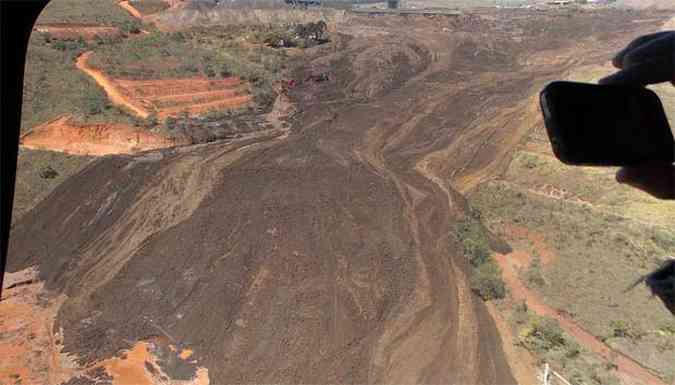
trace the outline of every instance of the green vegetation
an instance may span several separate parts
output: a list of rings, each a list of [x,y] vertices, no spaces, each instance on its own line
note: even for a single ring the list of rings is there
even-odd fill
[[[489,261],[481,265],[473,271],[470,281],[471,288],[476,293],[484,300],[503,299],[506,295],[506,288],[501,276],[501,270],[494,260],[489,260]]]
[[[525,274],[525,279],[529,286],[539,287],[543,286],[547,283],[544,278],[542,268],[541,259],[538,254],[534,252],[529,266]]]
[[[622,338],[627,338],[632,340],[636,340],[641,338],[645,334],[629,322],[622,320],[612,320],[609,325],[611,332],[611,337]]]
[[[126,22],[135,20],[127,12],[117,5],[115,1],[107,0],[52,0],[47,5],[38,18],[38,23],[82,23],[113,26],[118,26]]]
[[[169,6],[167,2],[163,0],[143,0],[141,1],[130,1],[130,4],[135,8],[143,15],[148,15],[160,12],[169,8]]]
[[[83,40],[71,41],[60,41],[49,39],[44,34],[34,33],[31,38],[29,45],[25,70],[24,89],[24,98],[22,112],[22,132],[35,126],[65,114],[71,114],[84,121],[101,122],[129,122],[130,117],[125,113],[110,104],[104,91],[91,79],[75,67],[74,63],[77,56],[90,47]]]
[[[553,319],[533,316],[530,320],[529,324],[521,334],[521,338],[520,343],[529,350],[539,352],[547,352],[556,349],[567,348],[568,342],[564,335],[563,331],[559,326],[557,321]]]
[[[573,384],[579,385],[598,384],[619,384],[614,372],[616,368],[612,361],[600,360],[591,353],[585,350],[570,336],[562,329],[557,321],[551,318],[538,316],[529,312],[525,304],[515,305],[511,318],[518,333],[518,344],[532,352],[537,358],[553,365],[555,370],[561,373]]]
[[[504,298],[506,294],[506,288],[501,276],[501,271],[499,267],[492,257],[488,239],[483,226],[478,219],[477,211],[473,211],[471,215],[463,222],[458,225],[457,229],[457,233],[462,245],[464,255],[468,260],[472,268],[470,283],[472,290],[485,301]]]

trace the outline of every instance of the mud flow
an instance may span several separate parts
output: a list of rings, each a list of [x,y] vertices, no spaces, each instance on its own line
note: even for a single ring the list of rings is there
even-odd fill
[[[543,85],[580,66],[602,64],[630,38],[648,32],[655,25],[634,20],[666,21],[665,13],[588,7],[572,16],[563,8],[476,9],[457,15],[363,15],[337,11],[330,22],[331,42],[304,51],[291,66],[271,112],[241,125],[231,118],[238,135],[193,145],[134,127],[116,124],[86,124],[65,116],[35,128],[21,139],[24,147],[102,156],[60,184],[11,228],[9,271],[16,274],[0,300],[0,382],[43,384],[382,384],[531,384],[537,361],[514,347],[505,323],[494,324],[495,305],[488,307],[472,288],[472,272],[456,227],[472,216],[466,194],[505,173],[516,148],[542,124],[536,98]],[[162,120],[181,110],[197,116],[211,108],[238,109],[255,102],[250,84],[236,77],[214,81],[200,77],[143,81],[114,79],[89,66],[87,52],[77,60],[77,67],[103,87],[111,102],[138,118],[155,114]],[[514,268],[529,265],[529,256],[505,251],[497,257],[512,296],[526,300],[534,310],[555,318],[590,351],[614,357],[607,346],[522,286]],[[156,16],[164,22],[206,25],[227,11],[190,2]],[[629,357],[619,356],[618,369],[626,384],[664,384],[663,380]],[[543,235],[514,226],[512,234],[534,244],[546,264],[556,263],[556,256]],[[294,8],[273,15],[263,12],[248,17],[310,17]]]

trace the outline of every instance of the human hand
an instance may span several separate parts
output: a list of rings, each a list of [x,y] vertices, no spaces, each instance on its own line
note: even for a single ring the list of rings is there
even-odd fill
[[[616,179],[619,183],[626,184],[634,188],[644,191],[657,198],[667,200],[671,200],[675,199],[675,166],[669,163],[659,162],[652,162],[633,167],[625,167],[619,170],[616,175]]]
[[[666,31],[639,37],[634,40],[614,57],[612,63],[619,71],[600,80],[600,84],[634,85],[641,86],[666,82],[673,82],[675,78],[675,31]]]
[[[619,71],[614,74],[600,80],[599,84],[610,84],[643,86],[666,82],[675,83],[675,31],[667,31],[643,36],[636,39],[616,55],[612,62]],[[625,167],[618,172],[616,177],[618,182],[626,184],[646,192],[660,199],[675,199],[675,168],[671,163],[657,162],[652,162],[633,167]]]

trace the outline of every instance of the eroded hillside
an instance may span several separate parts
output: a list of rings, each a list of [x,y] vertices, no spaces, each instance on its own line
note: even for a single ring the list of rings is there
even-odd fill
[[[350,17],[339,23],[332,44],[316,48],[294,75],[298,85],[289,92],[300,111],[289,130],[272,130],[251,138],[99,159],[66,181],[14,226],[10,248],[10,270],[38,269],[55,327],[62,339],[54,354],[76,361],[80,378],[120,379],[112,369],[96,370],[117,357],[156,354],[140,372],[150,378],[202,381],[207,370],[209,383],[381,383],[506,384],[518,382],[512,373],[520,358],[505,355],[501,338],[484,304],[469,288],[469,269],[455,227],[467,218],[467,203],[462,194],[506,170],[515,147],[536,129],[534,97],[543,84],[579,66],[602,63],[629,38],[648,31],[653,25],[632,22],[637,19],[660,20],[664,15],[611,10],[531,13],[526,10],[483,11],[458,17]],[[188,365],[170,355],[190,349]]]

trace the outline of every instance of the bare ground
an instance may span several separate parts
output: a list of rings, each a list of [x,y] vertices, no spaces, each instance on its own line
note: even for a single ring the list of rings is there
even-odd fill
[[[179,139],[172,139],[138,128],[122,124],[84,124],[76,122],[72,117],[65,116],[36,127],[21,137],[20,145],[29,149],[58,151],[78,155],[100,156],[114,154],[130,154],[139,152],[183,145],[191,143],[187,138]]]

